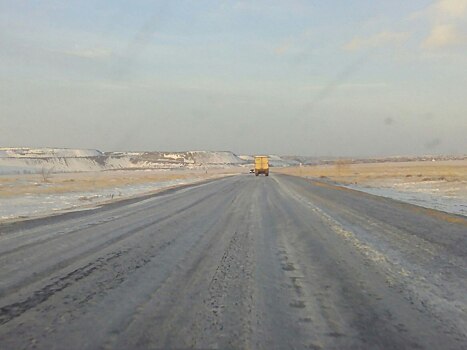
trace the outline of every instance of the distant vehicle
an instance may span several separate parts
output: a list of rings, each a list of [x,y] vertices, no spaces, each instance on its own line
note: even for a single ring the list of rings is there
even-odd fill
[[[260,174],[264,174],[265,176],[269,176],[269,166],[268,157],[266,156],[255,156],[255,175],[257,176]]]
[[[253,169],[255,168],[251,169],[250,168],[249,173],[255,173],[255,169]]]

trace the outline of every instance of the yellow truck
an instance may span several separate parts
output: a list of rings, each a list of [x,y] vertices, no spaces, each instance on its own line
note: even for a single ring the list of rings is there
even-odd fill
[[[269,176],[269,166],[268,157],[266,156],[255,156],[255,175],[257,176],[260,174],[264,174],[265,176]]]

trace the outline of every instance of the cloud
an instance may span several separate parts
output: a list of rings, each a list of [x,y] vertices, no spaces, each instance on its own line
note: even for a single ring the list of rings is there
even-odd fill
[[[102,48],[79,48],[75,49],[62,51],[60,52],[66,55],[72,56],[89,59],[102,59],[110,57],[112,55],[112,51],[108,49]]]
[[[382,82],[351,82],[339,84],[338,88],[348,90],[355,90],[376,89],[384,89],[389,87],[388,83]],[[313,85],[307,85],[302,88],[307,94],[314,91],[320,91],[328,88],[328,85],[320,84]]]
[[[313,33],[309,30],[305,30],[299,34],[294,36],[289,37],[281,42],[281,43],[274,48],[274,53],[279,56],[291,53],[295,55],[301,55],[305,51],[307,51],[312,41]]]
[[[429,35],[422,44],[422,47],[428,49],[433,49],[449,47],[463,45],[467,44],[467,35],[461,31],[453,25],[449,24],[441,24],[439,25],[435,25],[433,26]]]
[[[454,18],[465,18],[467,11],[467,0],[440,0],[434,5],[434,9],[440,14]]]
[[[433,149],[436,148],[441,145],[442,142],[441,139],[437,138],[435,138],[425,143],[425,148],[429,149]]]
[[[393,32],[385,31],[365,38],[359,37],[354,37],[351,41],[344,45],[344,49],[350,51],[354,51],[362,49],[396,45],[400,44],[406,41],[410,35],[406,32]]]
[[[420,11],[414,12],[409,18],[414,20],[423,19],[428,19],[437,22],[450,21],[458,19],[466,19],[467,15],[467,0],[438,0]]]
[[[247,13],[252,13],[266,15],[285,15],[289,14],[298,15],[304,15],[310,11],[311,9],[310,5],[305,1],[297,0],[289,0],[285,7],[283,1],[277,0],[256,1],[246,0],[238,0],[234,2],[227,1],[228,7],[236,11]]]
[[[282,44],[274,49],[274,51],[278,56],[285,54],[288,50],[289,52],[290,46],[291,48],[291,44],[290,42],[286,42]]]
[[[467,45],[467,32],[466,28],[467,20],[467,0],[438,0],[421,11],[412,14],[411,18],[415,20],[426,20],[430,22],[429,31],[421,44],[421,48],[430,50],[437,49],[444,49],[457,47]]]

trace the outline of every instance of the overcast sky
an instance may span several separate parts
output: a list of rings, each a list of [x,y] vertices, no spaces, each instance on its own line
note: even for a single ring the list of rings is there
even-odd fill
[[[0,0],[0,148],[10,146],[92,148],[103,150],[230,150],[239,154],[260,153],[349,156],[467,153],[467,0],[412,0],[220,1],[52,0],[34,1]]]

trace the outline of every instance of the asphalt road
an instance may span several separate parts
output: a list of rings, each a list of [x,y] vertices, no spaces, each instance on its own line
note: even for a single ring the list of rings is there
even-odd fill
[[[430,210],[335,186],[277,174],[267,177],[244,174],[108,206],[95,210],[0,226],[0,349],[141,349],[164,348],[305,349],[467,349],[467,218]]]

